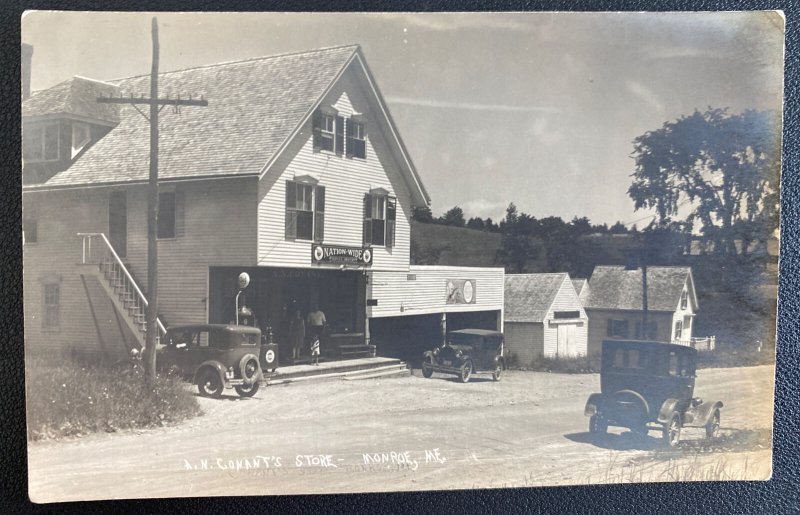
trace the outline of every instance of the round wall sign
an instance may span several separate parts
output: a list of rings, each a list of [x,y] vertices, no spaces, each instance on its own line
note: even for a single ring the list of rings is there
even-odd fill
[[[474,296],[474,289],[473,285],[471,281],[466,281],[463,288],[463,292],[466,303],[472,303]]]
[[[317,262],[322,260],[324,256],[324,252],[322,247],[320,246],[315,246],[313,252],[314,258]]]

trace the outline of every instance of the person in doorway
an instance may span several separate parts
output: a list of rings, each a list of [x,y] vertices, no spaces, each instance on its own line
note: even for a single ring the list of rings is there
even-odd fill
[[[291,320],[289,328],[289,339],[292,346],[292,359],[296,360],[300,358],[300,354],[305,338],[305,324],[299,310],[294,310],[294,318]]]
[[[321,340],[326,323],[326,318],[324,312],[320,310],[316,303],[312,308],[307,317],[307,322],[312,343],[315,340]]]

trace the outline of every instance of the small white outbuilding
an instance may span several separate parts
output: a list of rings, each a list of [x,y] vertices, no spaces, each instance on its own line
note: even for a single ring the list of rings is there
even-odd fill
[[[538,274],[513,274],[505,276],[504,327],[506,350],[509,356],[517,355],[518,364],[525,365],[540,356],[551,358],[586,356],[587,351],[587,341],[588,319],[572,281],[567,273],[540,273]]]

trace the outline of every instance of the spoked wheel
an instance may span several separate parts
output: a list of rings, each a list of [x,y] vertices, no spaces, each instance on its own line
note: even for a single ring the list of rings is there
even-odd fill
[[[498,362],[494,371],[492,375],[493,380],[495,381],[499,381],[500,379],[501,374],[502,370],[502,364]]]
[[[459,378],[462,383],[466,383],[469,381],[473,371],[473,365],[471,360],[467,360],[461,368]]]
[[[673,449],[678,446],[680,442],[680,436],[682,424],[680,414],[674,411],[667,424],[665,424],[663,431],[663,439],[666,445]]]
[[[589,422],[589,430],[592,435],[602,435],[606,434],[608,427],[607,421],[603,419],[600,415],[591,415]]]
[[[249,385],[238,385],[234,387],[235,391],[242,397],[250,397],[254,396],[259,389],[260,384],[259,382],[255,382]]]
[[[720,419],[720,412],[718,408],[714,410],[711,418],[705,427],[706,437],[707,439],[715,438],[719,435]]]
[[[197,380],[197,385],[199,393],[203,396],[216,398],[221,397],[224,387],[221,379],[216,371],[209,369],[207,369],[199,373]]]
[[[429,358],[424,361],[423,360],[422,369],[422,373],[425,378],[431,378],[433,374],[433,367],[432,369],[433,364],[432,359]]]

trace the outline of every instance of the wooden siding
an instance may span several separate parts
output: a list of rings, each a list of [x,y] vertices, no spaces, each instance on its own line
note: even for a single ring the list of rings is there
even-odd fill
[[[499,311],[501,315],[498,327],[502,327],[502,313],[504,306],[504,270],[499,268],[452,267],[445,266],[410,266],[406,272],[389,272],[373,271],[370,275],[367,293],[367,299],[377,299],[379,305],[368,307],[368,317],[403,316],[436,313],[480,311]],[[474,279],[476,283],[475,290],[476,302],[472,304],[446,304],[448,279]]]
[[[508,357],[512,360],[516,359],[516,363],[520,366],[529,366],[533,360],[542,355],[544,342],[543,333],[543,324],[537,323],[506,322],[504,325],[505,349]]]
[[[125,191],[127,200],[127,256],[123,259],[142,290],[146,292],[147,281],[146,250],[146,186],[130,186],[122,188],[101,187],[84,189],[25,193],[23,201],[24,216],[37,220],[38,242],[23,246],[26,344],[31,347],[80,347],[88,350],[97,349],[100,343],[81,276],[86,270],[81,265],[81,241],[77,232],[108,232],[108,198],[113,191]],[[159,312],[165,323],[205,322],[208,266],[254,266],[256,261],[256,178],[197,181],[162,186],[164,190],[175,189],[182,201],[178,208],[178,237],[159,241]],[[44,331],[41,326],[43,282],[61,280],[61,325],[57,331]]]
[[[602,341],[609,338],[607,334],[608,319],[628,320],[630,339],[634,339],[636,323],[641,321],[642,316],[641,311],[588,309],[589,324],[588,339],[588,351],[590,355],[599,355]],[[667,312],[648,312],[648,320],[656,322],[656,341],[670,342],[672,338],[672,327],[673,313]]]
[[[554,311],[579,311],[580,316],[573,321],[575,325],[576,351],[578,355],[585,355],[587,352],[588,318],[583,308],[579,298],[569,277],[567,276],[558,291],[544,321],[544,328],[543,333],[544,339],[543,352],[545,357],[555,357],[557,353],[558,328],[554,316]],[[564,321],[558,320],[562,323],[573,323]]]
[[[366,121],[366,159],[351,158],[324,151],[314,152],[311,121],[307,123],[260,182],[258,210],[258,266],[311,267],[311,241],[293,241],[285,239],[285,182],[297,176],[312,175],[326,188],[324,242],[331,245],[361,246],[363,242],[363,196],[374,188],[383,188],[397,198],[396,242],[393,248],[374,246],[372,270],[407,270],[410,258],[410,225],[411,203],[409,191],[376,120],[372,105],[360,84],[355,78],[351,69],[337,82],[324,100],[322,105],[333,105],[343,117],[349,117],[354,113],[360,113]]]

